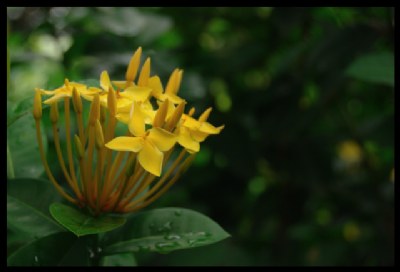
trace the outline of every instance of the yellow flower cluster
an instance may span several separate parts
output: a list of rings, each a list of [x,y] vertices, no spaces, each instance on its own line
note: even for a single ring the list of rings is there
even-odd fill
[[[145,207],[157,199],[176,182],[183,171],[187,169],[200,149],[200,144],[210,135],[220,133],[224,126],[216,127],[207,122],[211,108],[204,111],[197,119],[193,117],[194,108],[185,113],[186,101],[178,96],[183,71],[177,68],[173,71],[164,90],[159,76],[151,76],[150,68],[151,64],[150,57],[145,61],[136,80],[139,70],[142,51],[140,46],[133,55],[129,63],[124,81],[111,81],[107,71],[103,71],[100,76],[100,88],[69,81],[65,79],[64,85],[54,90],[35,89],[35,93],[33,114],[36,121],[37,136],[43,164],[46,172],[60,194],[73,203],[83,207],[87,207],[96,215],[107,212],[133,212]],[[42,103],[46,104],[50,105],[50,116],[53,130],[55,147],[59,163],[73,196],[65,191],[56,180],[49,168],[44,152],[40,130],[40,120],[42,116]],[[59,115],[58,104],[60,100],[64,102],[67,158],[69,163],[65,163],[60,142],[58,126]],[[70,103],[72,99],[77,126],[77,132],[72,142]],[[115,136],[117,122],[127,125],[127,133],[123,136]],[[84,118],[84,103],[90,103],[89,117]],[[78,159],[79,173],[75,170],[74,157]],[[51,96],[42,102],[42,95]],[[75,145],[75,154],[71,148]],[[175,154],[175,149],[182,149]],[[86,126],[83,120],[87,120]]]

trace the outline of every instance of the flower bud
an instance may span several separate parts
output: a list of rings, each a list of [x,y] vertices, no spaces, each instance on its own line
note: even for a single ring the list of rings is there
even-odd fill
[[[107,106],[110,112],[111,116],[115,116],[116,114],[117,108],[117,104],[116,95],[114,89],[110,86],[108,91],[107,102]]]
[[[94,98],[91,104],[90,112],[89,117],[89,124],[93,126],[95,125],[97,119],[98,120],[100,117],[100,105],[99,94],[95,94]]]
[[[138,82],[138,86],[147,86],[150,75],[150,68],[151,62],[150,58],[147,58],[147,59],[143,65],[141,71],[140,75],[139,76]]]
[[[176,92],[175,93],[177,83],[178,75],[178,69],[175,69],[171,74],[169,78],[168,82],[165,89],[165,93],[171,94],[175,94]]]
[[[195,114],[195,109],[193,106],[189,111],[188,116],[193,116],[194,112]]]
[[[79,137],[75,133],[74,138],[75,144],[77,152],[78,158],[81,159],[84,157],[84,150],[81,142]]]
[[[172,115],[167,122],[165,128],[168,131],[172,131],[173,129],[178,123],[181,118],[182,114],[183,114],[186,102],[184,101],[178,105]]]
[[[95,135],[96,141],[96,147],[97,149],[101,149],[104,145],[104,137],[101,124],[99,120],[96,120],[95,127],[96,137]]]
[[[133,82],[135,78],[139,67],[142,50],[142,49],[143,48],[139,47],[134,54],[131,59],[126,73],[126,81],[131,82]]]
[[[39,89],[35,89],[35,93],[33,107],[33,115],[36,120],[40,119],[42,116],[42,106],[41,93]]]
[[[181,69],[179,70],[178,70],[176,82],[175,87],[174,93],[177,94],[180,87],[183,73],[183,70]]]
[[[153,127],[162,127],[164,124],[166,115],[168,111],[168,106],[169,102],[167,98],[160,106],[155,115],[153,123]]]
[[[77,113],[81,113],[83,108],[82,103],[82,101],[80,95],[75,87],[73,87],[72,94],[72,100],[74,108]]]
[[[55,102],[51,104],[50,109],[50,119],[53,124],[56,123],[57,123],[58,119],[59,119],[58,104],[59,103]]]
[[[206,109],[200,116],[198,120],[198,121],[202,122],[206,122],[212,110],[212,107],[211,107],[207,109]]]

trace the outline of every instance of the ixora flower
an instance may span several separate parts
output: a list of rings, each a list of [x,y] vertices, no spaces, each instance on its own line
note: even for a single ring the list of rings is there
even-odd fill
[[[103,71],[100,76],[100,87],[71,82],[66,79],[63,86],[54,90],[35,89],[33,115],[36,122],[37,137],[42,161],[47,175],[59,193],[67,200],[81,207],[86,207],[95,215],[110,212],[127,213],[139,210],[154,202],[173,185],[190,165],[200,148],[200,144],[210,135],[219,134],[224,126],[216,127],[207,122],[211,108],[203,112],[197,119],[193,117],[194,108],[185,114],[186,101],[178,95],[183,73],[181,69],[175,69],[171,74],[164,90],[161,80],[157,75],[151,76],[151,62],[150,57],[145,61],[136,80],[139,71],[142,48],[138,48],[131,58],[123,81],[111,81],[107,71]],[[50,105],[50,114],[56,154],[63,174],[68,187],[62,185],[51,172],[44,151],[41,135],[40,121],[42,117],[42,103]],[[58,104],[59,100],[64,100],[65,135],[67,155],[63,155],[59,132],[59,113]],[[126,135],[115,135],[118,122],[127,128]],[[89,116],[84,116],[84,106],[90,104]],[[77,130],[71,128],[71,118],[76,119]],[[72,99],[74,114],[69,110]],[[51,97],[42,102],[42,95]]]

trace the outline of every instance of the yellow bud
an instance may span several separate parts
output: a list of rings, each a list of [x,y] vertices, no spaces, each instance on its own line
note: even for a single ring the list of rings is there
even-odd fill
[[[164,124],[166,115],[168,111],[168,106],[169,102],[167,98],[160,106],[155,115],[153,123],[153,127],[162,127]]]
[[[165,128],[168,131],[172,131],[173,129],[178,123],[184,111],[185,106],[186,102],[184,101],[178,105],[172,115],[167,122]]]
[[[202,122],[206,122],[212,110],[211,106],[210,108],[206,109],[200,116],[198,120],[198,121]]]
[[[107,106],[109,110],[111,115],[114,116],[116,115],[117,103],[115,92],[113,88],[111,87],[109,87],[109,89],[107,99]]]
[[[133,82],[135,78],[139,67],[142,50],[142,49],[140,46],[133,55],[128,66],[126,73],[126,81],[131,82]]]
[[[83,109],[82,102],[80,95],[75,87],[73,87],[72,94],[72,100],[74,108],[76,112],[77,113],[81,113]]]
[[[69,84],[69,80],[66,78],[65,77],[64,84],[69,90],[70,85]]]
[[[41,93],[39,89],[35,89],[35,93],[33,107],[33,115],[36,120],[40,119],[42,116],[42,106]]]
[[[100,105],[99,94],[95,94],[94,98],[91,104],[90,112],[89,117],[89,124],[93,126],[95,125],[96,119],[97,121],[100,117]]]
[[[179,69],[175,69],[171,74],[171,75],[168,81],[165,91],[165,93],[171,94],[175,94],[177,84],[178,74]]]
[[[84,150],[81,142],[79,137],[75,133],[74,138],[75,144],[78,156],[79,159],[83,158],[84,154]]]
[[[111,85],[111,82],[108,74],[107,71],[102,71],[101,75],[100,76],[100,84],[102,89],[106,91]]]
[[[195,114],[195,109],[193,106],[189,111],[188,116],[193,116],[194,112]]]
[[[147,59],[143,65],[141,71],[140,75],[139,76],[138,82],[138,86],[147,86],[150,75],[150,70],[151,62],[150,58],[147,58]]]
[[[96,136],[96,147],[97,149],[101,149],[104,145],[104,137],[101,124],[99,120],[96,120],[95,126]]]
[[[181,84],[183,72],[183,70],[178,70],[176,82],[176,84],[175,88],[174,93],[177,94]]]
[[[50,109],[50,119],[52,123],[57,123],[58,119],[59,119],[58,104],[59,103],[55,102],[51,104]]]

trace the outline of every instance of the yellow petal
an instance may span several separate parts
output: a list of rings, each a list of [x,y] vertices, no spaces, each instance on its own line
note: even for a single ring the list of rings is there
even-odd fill
[[[195,141],[199,142],[203,142],[210,134],[199,131],[192,131],[189,129],[190,130],[190,134]]]
[[[130,109],[127,111],[129,112],[133,102],[131,99],[125,97],[121,97],[120,95],[120,97],[116,99],[117,104],[117,108],[126,108]]]
[[[71,97],[72,94],[66,93],[59,93],[48,99],[43,102],[45,104],[51,104],[58,101],[59,100],[65,97]]]
[[[183,99],[178,96],[174,94],[166,93],[167,94],[162,94],[159,99],[163,101],[167,99],[173,103],[175,104],[179,104],[183,102],[185,100]]]
[[[203,132],[209,134],[219,134],[220,132],[224,127],[225,126],[216,127],[211,124],[207,122],[201,122],[201,124],[198,130],[201,132]]]
[[[174,145],[176,143],[177,137],[177,136],[163,129],[157,127],[153,127],[150,131],[148,137],[160,151],[167,151],[171,149]]]
[[[91,88],[82,91],[78,91],[79,94],[87,100],[90,101],[92,101],[95,94],[103,92],[101,89],[94,87],[89,87]]]
[[[139,152],[138,157],[139,162],[144,169],[152,174],[156,176],[161,176],[163,157],[163,153],[159,150],[149,141],[145,140],[143,146],[142,150]]]
[[[193,130],[197,130],[200,127],[201,123],[192,117],[185,114],[182,117],[183,121],[184,119],[183,126],[184,126]]]
[[[140,46],[133,55],[128,66],[126,73],[126,81],[130,81],[130,82],[134,81],[135,78],[139,67],[142,50],[142,49]]]
[[[154,77],[150,77],[148,81],[148,88],[149,86],[152,90],[152,95],[158,99],[160,98],[158,98],[163,92],[163,87],[160,78],[157,76],[152,76]]]
[[[38,89],[41,93],[41,94],[48,95],[54,95],[58,93],[63,87],[59,88],[58,88],[54,90],[50,90]]]
[[[100,76],[100,86],[101,86],[103,90],[108,92],[109,87],[112,86],[111,83],[109,76],[107,72],[108,71],[103,71]]]
[[[80,91],[80,93],[83,93],[89,95],[93,95],[97,93],[102,93],[103,91],[102,89],[94,87],[89,87],[88,89]]]
[[[123,151],[138,152],[142,150],[144,141],[142,137],[130,137],[122,136],[120,137],[114,138],[114,139],[104,145],[108,148],[117,151]]]
[[[140,105],[135,100],[132,106],[132,115],[130,119],[128,127],[129,127],[129,131],[134,135],[137,136],[141,136],[145,134],[145,123],[143,113],[141,112]]]
[[[128,113],[128,116],[131,110],[133,101],[132,103],[131,101],[131,104],[126,105],[122,105],[118,107],[117,108],[117,113]]]
[[[119,89],[124,89],[128,86],[128,82],[126,81],[112,81],[113,84]]]
[[[138,86],[147,86],[150,75],[150,71],[151,63],[150,58],[147,58],[145,62],[142,67],[141,72],[139,76],[138,82]]]
[[[181,127],[179,130],[178,139],[178,143],[185,148],[193,152],[197,152],[200,150],[200,146],[199,142],[195,141],[191,136],[189,130],[184,127]]]
[[[130,116],[129,112],[127,113],[117,113],[115,117],[117,117],[115,118],[123,123],[128,124],[130,119]]]
[[[83,84],[75,82],[69,82],[69,85],[72,92],[72,88],[74,87],[76,88],[78,92],[85,91],[87,88],[87,86]]]
[[[150,95],[152,89],[147,87],[142,87],[133,86],[126,88],[124,92],[120,92],[120,96],[124,96],[136,101],[146,101]]]
[[[153,107],[150,101],[145,101],[139,106],[141,106],[141,110],[144,116],[145,122],[147,124],[152,124],[156,114],[156,112],[157,111],[153,110]]]

